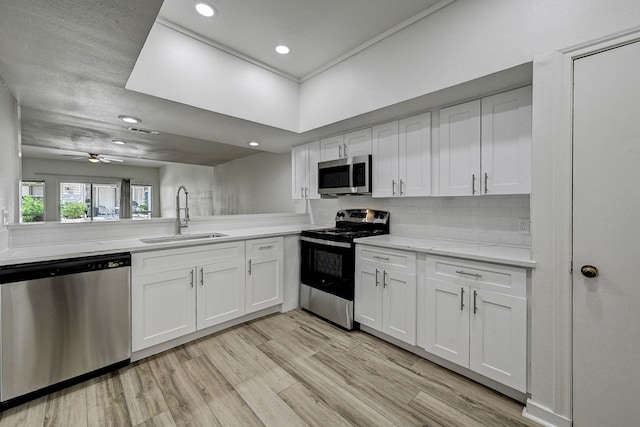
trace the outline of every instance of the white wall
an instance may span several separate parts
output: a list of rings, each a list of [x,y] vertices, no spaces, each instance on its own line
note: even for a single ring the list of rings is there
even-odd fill
[[[19,107],[14,97],[7,89],[0,77],[0,190],[0,251],[8,246],[8,234],[6,230],[2,225],[2,211],[7,210],[9,223],[13,223],[18,221],[18,208],[17,204],[20,175],[20,162],[19,158],[20,132]]]
[[[298,83],[222,51],[210,45],[158,23],[154,23],[125,88],[174,101],[292,131],[297,131],[299,126]]]
[[[45,221],[58,221],[59,197],[59,183],[63,181],[70,181],[83,180],[83,182],[97,182],[103,179],[118,181],[124,178],[130,179],[132,184],[145,184],[152,185],[152,213],[154,217],[160,216],[159,172],[157,168],[150,168],[115,164],[91,163],[87,161],[83,162],[32,158],[22,158],[22,174],[23,180],[45,180]]]
[[[564,102],[570,94],[569,81],[562,81],[559,51],[637,26],[640,22],[640,3],[636,0],[614,0],[606,2],[595,0],[535,0],[535,43],[533,97],[533,172],[531,206],[532,232],[532,255],[538,264],[532,274],[531,397],[527,407],[528,411],[558,425],[570,425],[571,413],[571,338],[571,284],[569,269],[571,242],[571,147],[570,106]]]
[[[531,61],[533,54],[533,1],[493,0],[458,0],[408,27],[301,84],[300,105],[300,130],[305,131],[430,93]]]
[[[304,212],[304,201],[294,201],[291,197],[291,153],[280,154],[266,153],[257,154],[214,167],[214,213],[218,215],[295,212]]]
[[[180,185],[184,185],[189,192],[189,204],[190,216],[194,217],[199,216],[207,216],[213,214],[213,167],[205,166],[181,164],[174,163],[163,166],[159,169],[160,205],[161,216],[167,218],[176,218],[176,194]]]

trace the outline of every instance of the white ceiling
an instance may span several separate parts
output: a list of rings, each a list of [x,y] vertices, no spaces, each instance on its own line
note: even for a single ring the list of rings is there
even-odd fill
[[[220,15],[208,21],[192,12],[195,0],[156,0],[82,0],[1,0],[0,5],[0,78],[21,104],[22,140],[26,156],[67,159],[63,154],[96,153],[124,159],[127,164],[140,164],[146,160],[211,165],[221,164],[260,151],[247,146],[247,141],[260,140],[260,150],[285,153],[291,146],[329,135],[362,127],[432,108],[473,95],[473,90],[449,90],[445,93],[418,98],[300,134],[128,90],[125,86],[148,34],[156,19],[194,33],[229,52],[299,81],[363,48],[405,24],[421,18],[437,0],[210,0]],[[122,114],[132,114],[143,119],[139,127],[158,130],[160,135],[144,135],[130,131],[117,117]],[[283,58],[273,52],[275,43],[285,43],[293,49],[290,55]],[[515,74],[516,80],[530,79],[530,67]],[[503,76],[496,76],[494,87],[501,87],[508,83]],[[114,139],[125,139],[129,144],[120,146],[110,143]]]

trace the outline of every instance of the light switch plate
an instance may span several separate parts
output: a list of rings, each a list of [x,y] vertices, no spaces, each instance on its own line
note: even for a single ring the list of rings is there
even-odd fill
[[[530,233],[530,220],[526,218],[518,218],[518,234],[529,235]]]

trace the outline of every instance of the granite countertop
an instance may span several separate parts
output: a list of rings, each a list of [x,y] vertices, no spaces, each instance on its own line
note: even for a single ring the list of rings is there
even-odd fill
[[[287,226],[245,227],[235,229],[211,230],[211,234],[219,232],[226,236],[207,239],[202,239],[162,242],[163,243],[143,243],[141,239],[158,236],[148,236],[125,239],[101,240],[92,240],[28,246],[10,248],[0,252],[0,266],[61,259],[126,252],[132,253],[175,248],[188,247],[259,238],[297,234],[304,230],[325,227],[306,224]],[[204,230],[190,234],[205,234]],[[191,233],[182,233],[186,235]]]
[[[416,237],[391,234],[355,239],[356,243],[364,244],[387,248],[406,250],[431,254],[449,256],[467,259],[519,266],[530,268],[534,268],[536,264],[531,258],[531,248],[478,242],[452,240],[433,238],[420,238]]]

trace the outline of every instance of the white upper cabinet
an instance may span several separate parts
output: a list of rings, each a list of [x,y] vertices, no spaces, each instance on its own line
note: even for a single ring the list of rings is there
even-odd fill
[[[327,138],[320,141],[320,160],[325,161],[334,160],[342,158],[353,157],[371,154],[371,149],[372,128],[367,128],[356,131]]]
[[[440,196],[495,194],[525,194],[530,192],[531,170],[531,86],[481,99],[440,110]]]
[[[531,181],[531,156],[532,104],[531,86],[507,92],[482,99],[482,181],[481,186],[483,194],[509,194],[530,193]]]
[[[373,197],[426,196],[431,195],[431,155],[430,112],[374,127],[372,136],[373,170]]]
[[[480,116],[481,102],[477,100],[439,110],[440,112],[440,196],[470,195],[479,194],[480,164],[480,139],[481,135],[480,128],[481,123]]]
[[[397,191],[399,163],[398,130],[399,132],[398,121],[384,124],[373,127],[372,134],[372,197],[394,197]]]
[[[317,176],[317,166],[320,155],[320,142],[316,141],[303,145],[292,148],[292,199],[319,199]]]
[[[419,196],[427,196],[431,194],[431,113],[425,113],[416,116],[404,119],[399,121],[399,195],[412,197]]]

